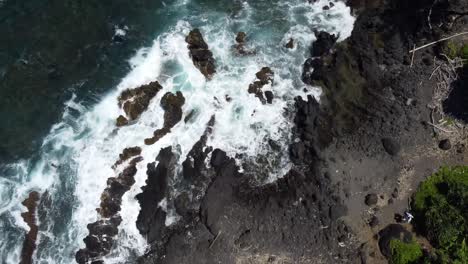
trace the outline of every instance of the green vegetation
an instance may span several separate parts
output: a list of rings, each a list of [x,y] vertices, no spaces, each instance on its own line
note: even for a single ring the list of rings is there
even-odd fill
[[[457,57],[461,57],[463,59],[467,59],[468,61],[468,44],[459,44],[452,41],[449,41],[445,46],[443,51],[448,57],[452,59]]]
[[[410,243],[406,243],[401,241],[397,239],[392,239],[390,242],[391,255],[390,264],[408,264],[419,263],[420,259],[424,256],[420,246],[417,242],[413,241]]]
[[[458,167],[444,167],[437,173],[431,176],[421,184],[413,198],[412,208],[415,214],[415,227],[423,233],[435,248],[435,263],[468,263],[468,250],[466,244],[466,240],[468,236],[468,166],[460,166]]]

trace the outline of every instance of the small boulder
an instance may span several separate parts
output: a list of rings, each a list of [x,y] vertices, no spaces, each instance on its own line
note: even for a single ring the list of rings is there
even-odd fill
[[[445,140],[441,140],[439,143],[439,148],[443,150],[450,150],[452,146],[451,147],[451,143],[449,139],[443,139]]]
[[[394,156],[396,156],[400,151],[400,146],[398,142],[394,139],[390,138],[383,138],[382,141],[383,146],[386,152],[391,155]]]
[[[272,104],[274,96],[272,91],[265,91],[265,96],[268,104]]]
[[[116,120],[116,126],[119,127],[126,126],[128,123],[128,119],[126,118],[122,115],[120,115]]]
[[[285,46],[285,47],[289,49],[293,49],[294,47],[294,41],[291,37],[288,42]]]
[[[378,196],[375,194],[374,193],[366,195],[365,199],[365,203],[366,205],[371,206],[376,205],[378,201]]]
[[[378,220],[377,216],[374,215],[374,217],[373,215],[369,222],[369,226],[372,227],[372,228],[377,226],[378,224],[379,226],[379,218]]]

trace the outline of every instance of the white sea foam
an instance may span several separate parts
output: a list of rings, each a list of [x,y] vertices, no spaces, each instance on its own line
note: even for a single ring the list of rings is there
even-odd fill
[[[106,263],[121,263],[144,253],[146,246],[145,240],[139,233],[135,224],[140,208],[135,198],[145,184],[147,163],[154,162],[161,148],[171,146],[179,158],[178,164],[182,163],[190,149],[202,135],[211,116],[215,115],[216,120],[213,131],[208,140],[208,145],[222,149],[232,157],[237,153],[243,154],[243,159],[237,159],[240,165],[245,161],[255,161],[256,157],[269,154],[268,139],[278,142],[282,149],[273,163],[261,165],[266,169],[268,176],[264,181],[271,182],[284,175],[290,167],[287,146],[291,139],[291,117],[284,109],[292,109],[295,96],[314,95],[318,100],[321,93],[319,88],[306,86],[301,80],[302,63],[308,56],[311,42],[315,39],[312,28],[339,34],[341,40],[350,35],[354,21],[349,9],[341,2],[335,2],[335,6],[329,11],[323,11],[321,7],[329,2],[321,0],[313,6],[302,0],[274,3],[283,16],[279,26],[283,26],[282,31],[255,17],[258,11],[254,9],[258,3],[243,1],[241,9],[233,17],[215,12],[201,15],[197,21],[182,20],[155,39],[152,46],[140,49],[129,61],[132,70],[122,80],[118,86],[93,107],[88,109],[73,97],[66,105],[61,122],[53,126],[43,145],[41,158],[37,162],[27,161],[12,165],[17,174],[14,179],[0,181],[0,191],[8,190],[11,195],[0,200],[0,215],[16,216],[18,228],[26,228],[17,217],[23,209],[20,203],[28,194],[30,190],[48,191],[53,201],[52,210],[69,210],[71,214],[44,223],[39,234],[40,243],[36,263],[72,263],[76,249],[84,247],[82,240],[88,233],[86,225],[98,219],[97,208],[108,178],[118,173],[111,168],[124,148],[141,145],[143,161],[138,164],[135,185],[123,196],[118,239],[113,251],[106,259]],[[123,90],[137,87],[155,80],[159,81],[163,88],[135,124],[116,129],[115,118],[124,112],[117,106],[117,98]],[[194,109],[197,113],[186,124],[183,120],[177,124],[170,133],[151,146],[145,146],[142,141],[163,125],[163,111],[160,106],[160,98],[168,91],[181,91],[186,99],[183,108],[184,117]],[[215,57],[217,72],[211,81],[207,81],[190,59],[185,38],[193,25],[200,28]],[[275,74],[273,85],[264,87],[275,94],[273,104],[263,104],[253,95],[247,92],[249,84],[255,80],[255,73],[265,66],[271,67]],[[232,47],[236,33],[241,30],[248,33],[248,44],[256,51],[256,55],[243,57],[235,56]],[[171,200],[178,193],[173,189],[164,206],[168,213],[166,224],[171,225],[179,217],[175,214]],[[166,8],[181,9],[190,2],[181,0]],[[292,51],[283,47],[291,37],[296,45]],[[1,259],[7,263],[14,263],[15,256]],[[22,246],[20,240],[15,252]],[[170,179],[173,184],[178,179]],[[0,250],[6,247],[1,243]],[[229,103],[226,96],[232,98]]]

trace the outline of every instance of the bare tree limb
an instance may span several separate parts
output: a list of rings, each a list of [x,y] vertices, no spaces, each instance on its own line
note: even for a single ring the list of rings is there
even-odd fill
[[[459,36],[466,35],[468,34],[468,32],[462,32],[451,36],[443,38],[438,40],[424,45],[409,51],[409,53],[413,53],[419,50],[430,46],[447,40],[454,38]]]

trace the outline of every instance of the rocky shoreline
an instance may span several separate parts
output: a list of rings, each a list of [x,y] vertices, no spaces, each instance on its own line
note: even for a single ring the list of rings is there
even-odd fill
[[[440,42],[422,49],[416,48],[468,29],[468,0],[434,2],[422,0],[408,2],[404,0],[356,1],[348,1],[357,17],[352,35],[345,41],[336,44],[338,37],[318,30],[308,59],[304,62],[302,78],[305,84],[322,87],[323,93],[319,104],[312,96],[295,98],[293,141],[288,149],[293,168],[283,177],[273,183],[260,185],[221,149],[214,149],[207,144],[215,123],[215,115],[206,125],[205,132],[185,157],[178,157],[178,152],[170,147],[162,148],[155,161],[146,166],[146,184],[136,197],[141,207],[136,226],[149,245],[145,255],[137,259],[140,263],[387,263],[389,237],[402,234],[406,238],[411,237],[411,227],[395,224],[393,215],[407,210],[412,193],[419,183],[441,166],[468,163],[468,139],[466,129],[468,98],[466,90],[468,71],[464,64],[453,66],[454,60],[445,55],[446,43]],[[138,146],[123,150],[113,167],[116,176],[109,178],[101,196],[98,220],[88,225],[89,234],[84,240],[86,246],[75,254],[77,263],[103,263],[103,259],[112,249],[122,221],[120,214],[122,197],[134,185],[138,162],[142,161],[142,148]],[[133,89],[125,90],[117,100],[123,112],[116,120],[117,128],[129,125],[140,117],[162,88],[157,81]],[[193,113],[184,114],[182,109],[186,99],[181,92],[167,92],[161,99],[160,105],[164,111],[164,124],[141,144],[152,145],[167,134],[183,119],[187,123]],[[194,28],[186,38],[190,56],[194,64],[209,82],[217,71],[213,55],[199,30]],[[22,253],[22,263],[31,263],[35,248],[38,229],[36,216],[39,194],[32,192],[24,204],[29,211],[22,215],[31,230],[26,236]],[[256,72],[256,79],[246,90],[263,104],[271,104],[275,96],[268,86],[274,85],[274,72],[267,66]],[[246,34],[239,31],[233,51],[239,55],[252,55],[255,51],[246,48]],[[169,225],[167,221],[172,212],[177,213],[177,221]],[[441,70],[449,64],[449,80]],[[290,39],[285,48],[294,48],[294,40]],[[183,160],[181,170],[175,165],[178,158]],[[269,147],[274,150],[276,142],[270,142]]]
[[[159,236],[152,236],[148,253],[139,259],[139,263],[387,263],[378,246],[378,232],[393,221],[393,214],[407,209],[407,202],[417,184],[443,164],[467,163],[467,152],[454,149],[445,150],[439,149],[438,133],[435,137],[430,108],[426,107],[432,100],[438,83],[429,77],[434,70],[433,58],[440,56],[443,43],[426,48],[413,55],[409,53],[411,49],[467,28],[467,19],[463,12],[454,13],[453,8],[457,5],[468,7],[466,1],[438,4],[422,1],[350,1],[358,17],[352,36],[342,43],[334,44],[336,37],[317,32],[319,39],[311,53],[311,58],[304,65],[304,82],[323,87],[324,93],[320,105],[310,96],[307,101],[297,97],[294,133],[300,140],[290,145],[290,156],[295,166],[286,176],[274,183],[263,186],[252,186],[248,178],[239,171],[235,161],[219,150],[204,152],[199,149],[194,162],[199,165],[191,167],[190,175],[203,175],[204,188],[198,189],[198,195],[189,190],[177,198],[177,211],[182,217],[177,224],[167,227],[157,213],[143,220],[150,225],[144,229],[154,229]],[[162,161],[171,158],[170,149],[160,153]],[[453,145],[465,145],[466,138],[454,139]],[[201,196],[201,202],[189,198]],[[171,168],[161,168],[166,174]],[[187,176],[186,181],[198,181]]]

